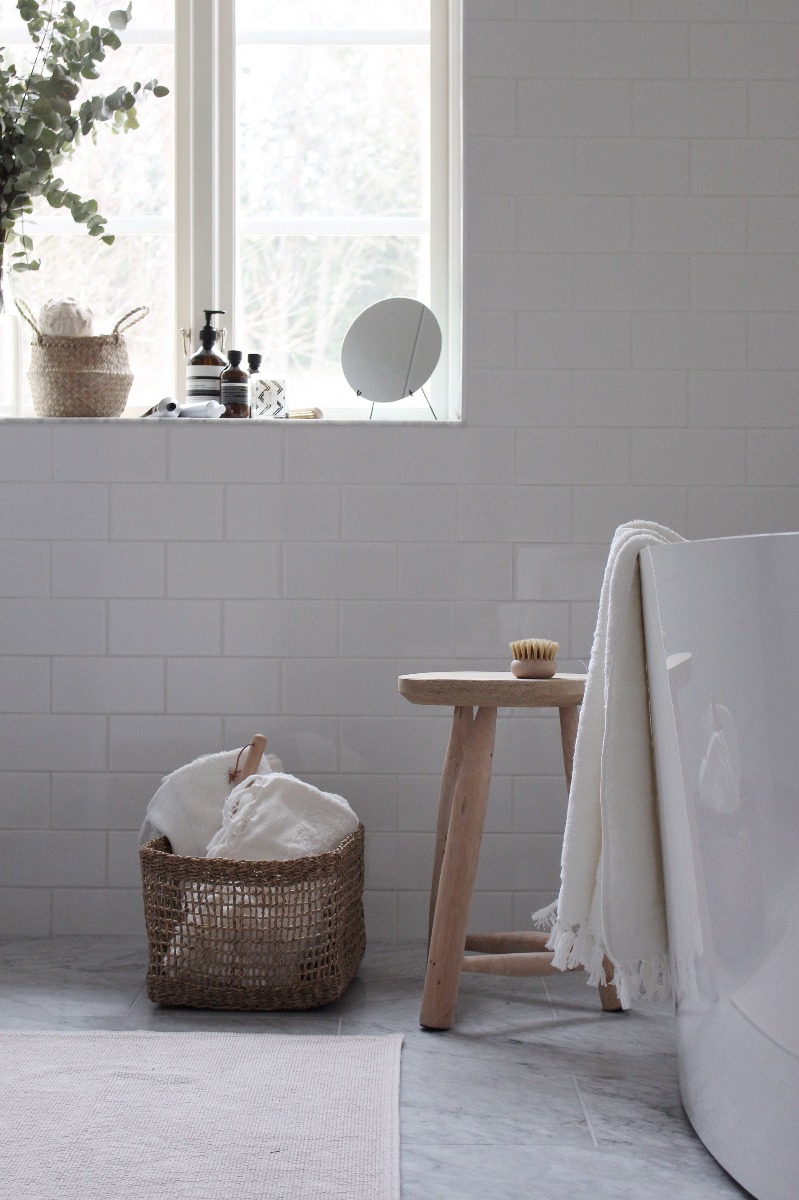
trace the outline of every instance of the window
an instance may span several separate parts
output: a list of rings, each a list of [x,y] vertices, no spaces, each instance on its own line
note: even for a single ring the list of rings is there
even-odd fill
[[[440,419],[459,416],[459,190],[458,5],[451,0],[215,0],[133,0],[133,21],[105,66],[112,83],[157,77],[171,88],[170,98],[141,105],[141,130],[119,137],[102,128],[95,146],[81,147],[61,173],[74,188],[96,198],[118,240],[108,249],[43,202],[31,223],[42,262],[41,272],[18,277],[14,286],[35,311],[53,294],[74,294],[95,309],[104,330],[128,309],[147,302],[152,314],[128,335],[136,380],[129,408],[132,416],[167,393],[182,394],[185,328],[194,347],[204,308],[226,309],[227,345],[262,353],[264,372],[285,379],[291,407],[319,406],[333,419],[368,419],[371,405],[353,395],[339,368],[340,345],[351,321],[368,305],[391,295],[410,295],[430,305],[442,325],[445,351],[428,393]],[[375,409],[375,419],[431,419],[425,399],[419,396]],[[12,0],[0,0],[0,35],[19,39],[25,31]],[[115,1],[77,0],[78,14],[103,19]]]

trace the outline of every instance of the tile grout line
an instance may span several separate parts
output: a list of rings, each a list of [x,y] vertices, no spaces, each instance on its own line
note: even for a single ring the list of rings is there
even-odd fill
[[[127,1019],[130,1015],[137,1002],[141,996],[146,995],[146,985],[142,985],[136,993],[125,1012],[124,1019]]]
[[[599,1143],[589,1114],[580,1089],[576,1076],[572,1075],[571,1077],[586,1124],[595,1148],[599,1149]]]
[[[557,1022],[559,1018],[551,997],[551,996],[544,977],[542,977],[541,982],[554,1019]]]
[[[570,1075],[572,1080],[583,1115],[587,1127],[595,1148],[599,1149],[599,1143],[579,1085],[575,1075]],[[551,997],[545,978],[541,977],[541,982],[555,1021],[560,1021]]]

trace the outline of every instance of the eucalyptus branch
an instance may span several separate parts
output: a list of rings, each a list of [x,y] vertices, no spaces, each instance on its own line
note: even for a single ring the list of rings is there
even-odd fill
[[[48,33],[51,41],[55,19],[55,14],[51,11],[49,14],[49,19],[44,38],[36,39],[37,50],[31,69],[25,84],[25,91],[20,102],[17,115],[21,115],[30,90],[31,81],[36,72],[40,57],[44,49]]]
[[[81,98],[82,84],[99,78],[98,64],[122,44],[117,32],[124,31],[132,17],[132,3],[109,14],[107,26],[93,25],[76,15],[74,0],[54,0],[44,4],[37,0],[17,0],[17,9],[37,50],[27,76],[19,73],[13,63],[7,66],[0,49],[0,278],[7,244],[17,240],[22,248],[12,254],[12,271],[38,270],[39,262],[30,258],[34,240],[24,231],[24,218],[32,212],[35,198],[43,195],[53,208],[65,208],[75,222],[86,226],[88,234],[110,244],[114,236],[105,232],[107,219],[100,214],[96,200],[85,199],[69,189],[55,172],[81,139],[93,133],[98,123],[111,122],[125,133],[138,127],[136,105],[149,93],[159,98],[169,93],[157,80],[117,87],[113,92]]]
[[[50,10],[44,36],[34,38],[37,49],[31,69],[25,82],[25,89],[17,109],[17,116],[21,118],[30,90],[32,80],[36,73],[40,57],[44,50],[46,63],[47,56],[46,43],[49,35],[51,44],[55,21],[55,14]],[[19,143],[21,139],[18,135],[15,140],[16,127],[12,133],[9,145],[12,152]],[[0,250],[0,268],[2,264],[2,254]],[[0,180],[5,179],[4,175],[0,174]],[[6,241],[3,237],[0,246]],[[0,304],[0,312],[3,308]]]

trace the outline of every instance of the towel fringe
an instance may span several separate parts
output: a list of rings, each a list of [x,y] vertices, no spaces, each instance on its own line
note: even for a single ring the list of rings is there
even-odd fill
[[[553,951],[552,965],[563,972],[581,967],[587,972],[587,986],[593,987],[611,984],[616,987],[622,1007],[629,1008],[636,999],[669,999],[676,990],[678,995],[684,992],[684,987],[674,989],[675,977],[683,984],[695,974],[692,968],[686,969],[685,964],[671,964],[668,955],[655,956],[635,964],[614,964],[612,979],[608,977],[604,966],[608,951],[586,924],[570,925],[557,919],[557,901],[533,914],[533,919],[539,927],[551,929],[546,946]]]
[[[627,1007],[637,999],[664,1000],[673,997],[672,973],[668,955],[662,955],[640,962],[634,967],[629,965],[615,966],[613,982],[619,994],[623,1007]]]
[[[532,918],[536,925],[540,929],[550,929],[555,925],[557,918],[558,901],[557,899],[549,905],[532,914]]]

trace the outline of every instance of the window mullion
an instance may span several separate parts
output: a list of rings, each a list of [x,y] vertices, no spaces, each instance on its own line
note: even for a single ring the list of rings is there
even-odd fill
[[[226,316],[220,319],[232,336],[234,284],[235,218],[235,119],[234,84],[235,70],[235,0],[175,0],[177,105],[176,120],[176,263],[179,327],[190,330],[191,345],[196,346],[205,308],[225,310]],[[176,395],[184,395],[183,340],[179,334],[179,362]]]
[[[451,419],[459,417],[460,375],[460,329],[458,315],[460,311],[461,214],[459,209],[461,159],[460,82],[457,74],[460,62],[460,4],[453,0],[431,0],[431,306],[441,323],[443,339],[441,360],[435,378],[443,380],[443,387],[433,390],[438,393],[437,416]]]
[[[222,320],[228,331],[228,345],[237,345],[235,301],[236,293],[236,232],[237,190],[236,186],[237,124],[235,85],[236,71],[236,35],[235,0],[217,0],[215,37],[216,53],[216,174],[214,183],[216,210],[216,288],[220,302],[218,307],[225,309],[227,315]]]

